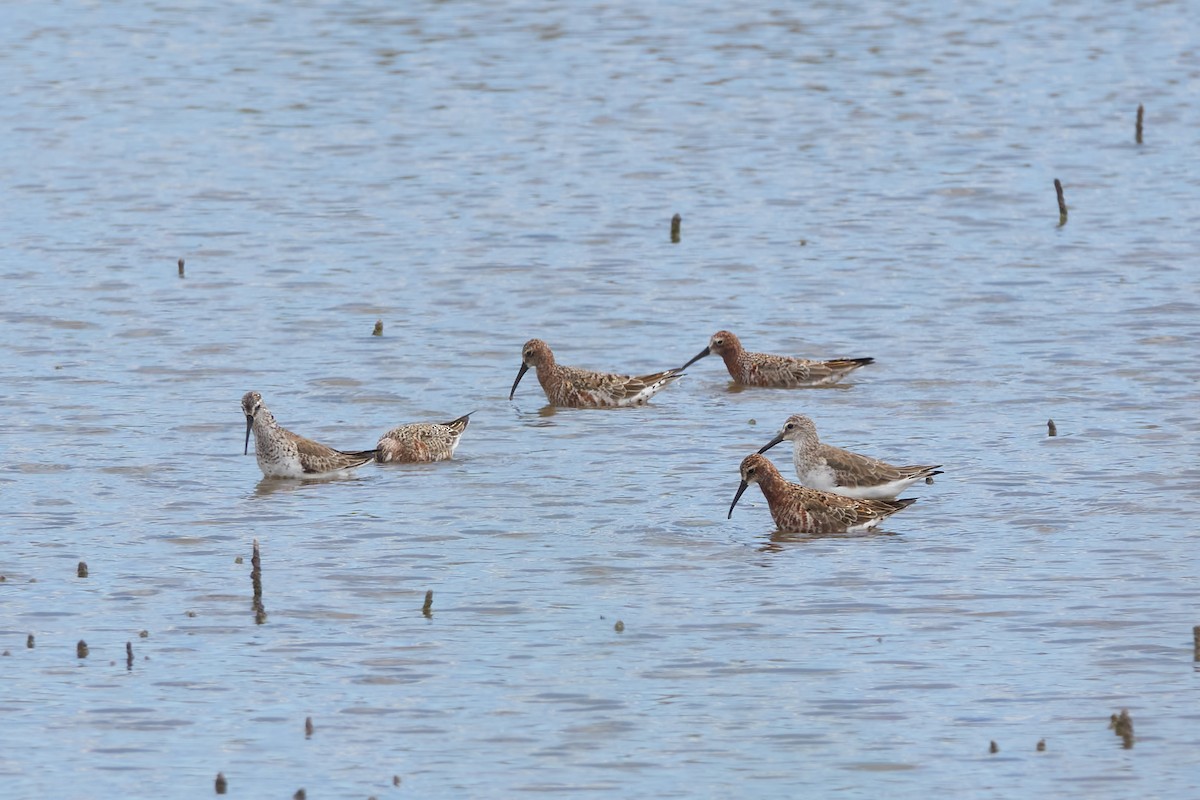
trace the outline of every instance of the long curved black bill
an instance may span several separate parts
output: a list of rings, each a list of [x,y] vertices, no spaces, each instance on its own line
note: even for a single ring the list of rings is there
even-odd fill
[[[524,374],[529,370],[529,366],[523,362],[510,391],[510,401],[512,400],[516,389]]]
[[[782,434],[777,435],[764,446],[757,451],[760,455],[785,440],[784,439]]]
[[[711,351],[709,347],[707,347],[682,366],[678,371],[681,372],[694,363],[704,357],[710,355]]]
[[[739,487],[731,504],[727,515],[727,519],[731,518],[733,508],[735,507],[740,498],[747,489],[749,484],[744,480],[740,482]]]
[[[245,442],[244,455],[248,454],[248,444],[251,432],[253,422],[253,418],[247,415],[246,420],[246,435]]]

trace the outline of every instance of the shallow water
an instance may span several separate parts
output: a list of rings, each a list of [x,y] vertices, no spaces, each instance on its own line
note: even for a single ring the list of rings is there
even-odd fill
[[[223,771],[233,796],[320,797],[608,794],[621,797],[768,796],[1193,796],[1197,791],[1196,538],[1200,187],[1194,168],[1198,30],[1185,5],[996,4],[951,10],[921,2],[728,8],[616,2],[549,10],[518,4],[252,4],[15,6],[0,12],[10,86],[0,103],[6,204],[0,219],[0,390],[6,412],[0,435],[0,675],[0,782],[7,797],[201,796]],[[877,534],[820,538],[774,535],[762,495],[752,487],[727,521],[739,463],[796,411],[812,415],[826,441],[900,462],[943,463],[947,472]],[[525,338],[544,337],[564,364],[642,373],[682,364],[720,327],[735,330],[752,350],[878,359],[843,388],[733,391],[717,358],[704,359],[645,409],[547,412],[533,375],[506,401]],[[392,424],[476,413],[453,463],[360,470],[353,479],[321,483],[266,482],[242,448],[241,393],[256,388],[284,426],[340,448],[368,448]],[[262,549],[264,625],[255,623],[248,563],[254,539]],[[1127,750],[1106,724],[1126,707],[1137,737]],[[1063,180],[1071,218],[1059,228],[1053,178]],[[1137,103],[1146,104],[1145,144],[1132,141]],[[683,215],[681,243],[667,237],[673,213]],[[789,452],[770,452],[789,475]]]

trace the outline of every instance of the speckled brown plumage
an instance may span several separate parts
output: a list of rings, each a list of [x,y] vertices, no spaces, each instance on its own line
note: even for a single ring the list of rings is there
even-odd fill
[[[259,393],[251,390],[242,397],[242,408],[246,421],[246,436],[245,449],[247,453],[250,433],[254,433],[257,462],[265,477],[296,478],[313,477],[350,470],[374,459],[376,450],[339,451],[295,434],[279,425],[264,403]]]
[[[757,482],[766,498],[772,518],[779,531],[793,533],[826,534],[868,529],[876,525],[885,518],[915,502],[912,498],[896,500],[860,500],[807,488],[784,479],[769,459],[758,453],[745,457],[740,466],[741,482],[729,510],[729,515],[750,484]]]
[[[911,485],[922,479],[931,480],[932,476],[942,474],[937,465],[894,466],[880,460],[822,443],[819,439],[813,421],[805,415],[796,414],[789,417],[775,437],[757,452],[763,453],[785,440],[794,443],[793,461],[800,483],[809,488],[861,499],[893,499]]]
[[[529,368],[535,368],[538,380],[551,404],[555,406],[578,408],[605,408],[640,405],[644,404],[656,393],[682,375],[682,370],[671,370],[640,376],[619,375],[589,371],[557,364],[550,348],[541,339],[531,339],[522,347],[522,364],[510,392],[511,401],[521,379]]]
[[[415,423],[398,426],[385,433],[378,442],[376,460],[381,463],[423,463],[450,459],[458,445],[461,436],[468,425],[470,413],[446,423]]]
[[[746,351],[737,336],[728,331],[719,331],[711,337],[708,346],[684,365],[680,370],[713,353],[721,356],[731,377],[739,384],[760,387],[792,388],[829,386],[836,383],[852,371],[873,362],[873,358],[836,359],[821,361]]]

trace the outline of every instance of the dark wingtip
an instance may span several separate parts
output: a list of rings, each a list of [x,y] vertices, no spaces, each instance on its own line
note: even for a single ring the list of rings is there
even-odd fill
[[[899,510],[905,508],[916,502],[918,498],[903,498],[892,501],[898,511]]]
[[[451,427],[459,423],[463,423],[464,430],[469,423],[470,419],[473,414],[477,413],[477,409],[472,411],[446,423],[442,423],[446,426]]]

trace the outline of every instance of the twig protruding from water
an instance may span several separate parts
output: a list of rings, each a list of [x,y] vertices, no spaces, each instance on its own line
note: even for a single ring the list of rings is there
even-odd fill
[[[1059,227],[1063,226],[1067,223],[1068,217],[1068,211],[1065,201],[1063,188],[1060,180],[1056,177],[1054,180],[1060,217],[1059,220]]]
[[[1139,103],[1137,110],[1136,121],[1136,143],[1140,145],[1143,141],[1144,105]]]
[[[433,593],[431,589],[426,592],[422,609],[422,614],[427,618],[432,618],[432,611]]]
[[[679,243],[681,240],[681,223],[682,219],[680,213],[675,213],[671,220],[670,233],[670,238],[672,243]]]
[[[253,595],[252,603],[255,613],[255,622],[260,625],[265,623],[267,616],[262,600],[261,561],[258,539],[254,539],[252,547],[252,557],[251,561],[252,567],[251,575]]]
[[[182,278],[185,277],[185,261],[183,258],[179,258],[177,263],[178,269],[178,277]]]
[[[375,324],[372,332],[372,336],[382,337],[383,333],[383,323],[381,319],[378,319]]]
[[[1122,709],[1119,714],[1113,713],[1110,718],[1110,729],[1114,730],[1114,733],[1122,738],[1124,749],[1130,749],[1133,747],[1134,737],[1133,726],[1131,717],[1126,709]]]
[[[1057,429],[1053,419],[1048,419],[1047,424],[1047,435],[1051,437],[1057,436]]]
[[[82,578],[87,578],[89,573],[87,563],[83,561],[79,561],[77,568],[77,577]]]
[[[215,784],[215,790],[216,794],[223,795],[227,793],[227,781],[223,773],[219,772],[216,777]]]

